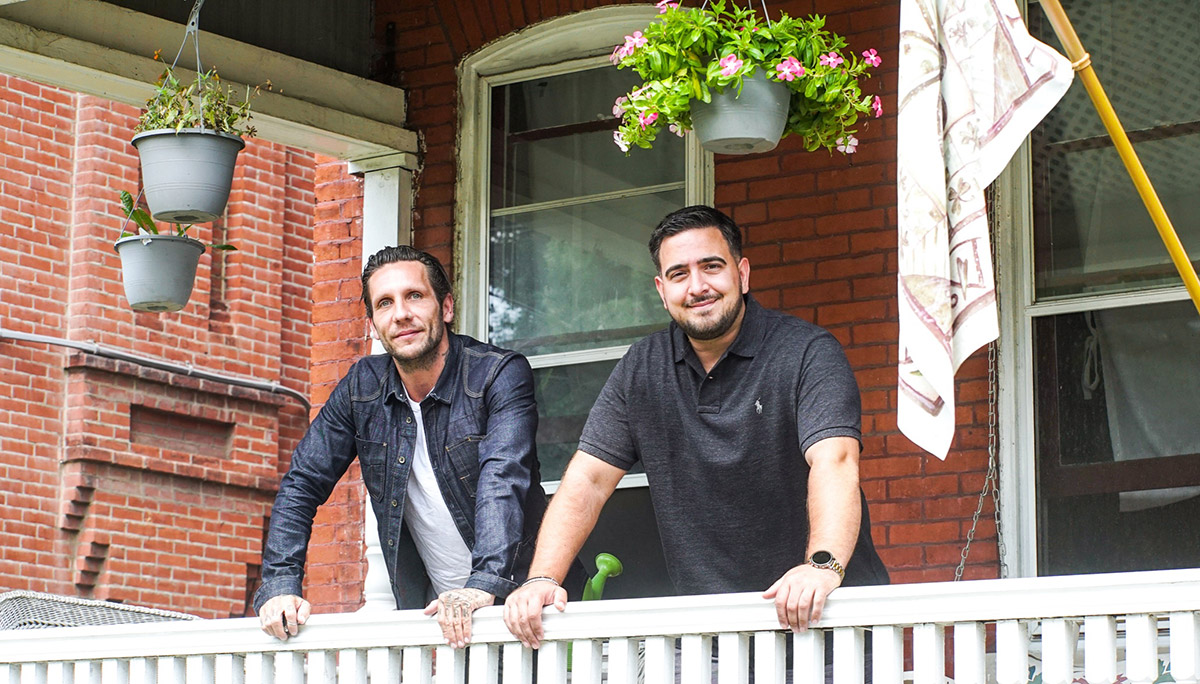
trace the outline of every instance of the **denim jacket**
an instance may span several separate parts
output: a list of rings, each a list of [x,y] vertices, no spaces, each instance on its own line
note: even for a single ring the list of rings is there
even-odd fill
[[[540,480],[535,440],[538,419],[531,366],[522,355],[447,332],[451,343],[444,368],[433,390],[420,403],[431,464],[449,511],[473,558],[467,587],[482,589],[502,600],[525,579],[538,530],[547,502]],[[275,501],[263,556],[263,582],[254,599],[256,612],[270,598],[283,594],[300,595],[309,536],[317,507],[325,501],[356,455],[378,524],[378,532],[398,608],[423,608],[433,596],[430,582],[403,515],[417,431],[403,384],[391,357],[377,354],[359,360],[339,383],[295,451]],[[582,567],[576,559],[571,575],[582,581]]]

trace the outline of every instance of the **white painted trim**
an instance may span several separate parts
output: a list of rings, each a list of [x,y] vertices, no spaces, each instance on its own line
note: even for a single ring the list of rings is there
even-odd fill
[[[412,171],[419,170],[419,162],[415,154],[408,153],[401,153],[397,154],[389,154],[376,157],[356,159],[347,163],[347,172],[351,174],[364,174],[368,172],[396,168],[400,168]]]
[[[533,213],[540,211],[591,204],[631,197],[637,197],[678,190],[686,189],[686,180],[649,186],[644,186],[608,192],[577,196],[556,200],[538,202],[491,210],[491,217],[519,215]]]
[[[622,358],[630,345],[617,346],[575,351],[539,355],[527,357],[533,369],[597,362],[618,359]]]
[[[627,489],[648,487],[648,483],[647,476],[643,473],[625,474],[616,485],[616,489]],[[542,483],[543,488],[548,495],[555,493],[562,482],[560,480],[547,481]]]
[[[202,33],[202,53],[220,55],[222,79],[239,91],[239,83],[259,83],[269,78],[276,85],[273,92],[263,91],[254,101],[254,124],[263,139],[344,159],[378,156],[398,152],[417,153],[417,135],[401,126],[404,120],[403,91],[215,35]],[[150,58],[156,49],[173,50],[182,34],[182,26],[95,0],[43,0],[6,8],[0,23],[0,72],[140,107],[153,93],[153,84],[165,65]],[[182,60],[178,72],[183,79],[195,76]]]
[[[1034,317],[1052,316],[1067,313],[1101,310],[1187,300],[1190,298],[1185,286],[1181,284],[1177,286],[1161,287],[1137,291],[1082,295],[1062,299],[1036,303],[1027,307],[1026,311],[1029,316]]]

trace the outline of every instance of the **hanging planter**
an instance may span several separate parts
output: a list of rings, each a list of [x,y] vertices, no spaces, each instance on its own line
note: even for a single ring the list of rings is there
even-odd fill
[[[237,156],[245,146],[242,136],[253,136],[256,132],[250,124],[250,101],[260,89],[247,87],[244,98],[236,98],[232,89],[223,85],[215,69],[205,71],[200,65],[198,38],[199,9],[204,0],[197,0],[190,16],[182,43],[173,64],[164,71],[155,85],[155,95],[147,101],[131,142],[140,155],[145,196],[154,219],[179,224],[205,223],[215,220],[223,214],[230,192]],[[186,84],[179,80],[174,69],[190,36],[196,47],[196,79]]]
[[[177,311],[183,308],[190,299],[199,259],[206,249],[205,243],[185,235],[192,225],[175,225],[173,234],[161,233],[148,212],[136,204],[136,200],[126,191],[120,191],[120,204],[125,220],[121,236],[113,245],[121,260],[123,285],[129,305],[136,310],[162,313]],[[212,244],[213,250],[237,250],[234,246],[227,244]],[[131,221],[139,232],[134,233],[127,230]]]
[[[787,123],[789,103],[791,94],[784,83],[770,80],[760,73],[743,79],[740,93],[732,86],[726,87],[723,92],[711,92],[711,102],[697,100],[692,103],[692,123],[702,146],[711,152],[723,154],[748,154],[765,152],[774,149],[780,140]]]
[[[823,17],[793,18],[784,13],[774,22],[754,10],[721,0],[711,0],[699,8],[683,8],[674,0],[658,1],[660,15],[642,31],[636,31],[615,48],[609,60],[619,68],[633,68],[643,82],[614,103],[613,114],[622,120],[613,140],[627,154],[633,146],[649,148],[664,128],[681,137],[694,127],[708,149],[723,154],[746,154],[771,150],[782,136],[799,135],[808,151],[824,148],[852,154],[858,141],[853,136],[860,114],[883,115],[880,97],[863,94],[858,80],[882,62],[876,50],[865,50],[860,57],[846,50],[845,39],[824,29]]]
[[[230,193],[237,157],[245,145],[241,137],[209,129],[186,128],[178,131],[167,129],[152,130],[134,135],[132,142],[140,157],[145,196],[154,219],[174,223],[205,223],[218,219],[224,212]]]
[[[205,245],[198,240],[182,235],[159,235],[147,234],[124,237],[116,241],[114,247],[121,259],[124,290],[130,307],[136,310],[160,313],[177,311],[183,308],[190,299],[199,259],[205,250]]]

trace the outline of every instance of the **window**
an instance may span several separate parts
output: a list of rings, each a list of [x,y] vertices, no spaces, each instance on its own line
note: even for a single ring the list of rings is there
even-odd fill
[[[691,135],[684,140],[662,135],[651,150],[636,149],[628,158],[612,143],[614,99],[630,89],[637,75],[613,68],[606,60],[614,45],[658,15],[653,5],[602,7],[544,22],[497,41],[466,59],[461,69],[460,179],[456,204],[459,331],[526,354],[534,368],[539,413],[538,450],[546,490],[553,492],[599,391],[630,343],[667,324],[668,319],[652,284],[654,272],[646,245],[652,227],[667,213],[687,204],[712,203],[712,159]],[[644,474],[630,473],[609,501],[580,556],[587,564],[599,552],[611,552],[623,561],[626,571],[606,588],[606,598],[642,597],[672,593]]]
[[[1016,561],[1023,574],[1062,574],[1200,566],[1200,423],[1200,318],[1080,82],[1036,130],[1001,191],[1030,199],[1030,211],[1013,222],[1011,248],[1000,269],[1005,317],[1003,381],[1014,438],[1004,463],[1008,529],[1022,549]],[[1182,94],[1200,86],[1200,72],[1143,69],[1127,58],[1145,44],[1182,47],[1200,39],[1200,6],[1192,0],[1098,0],[1066,8],[1191,259],[1200,256],[1200,207],[1193,198],[1200,179],[1200,103]],[[1027,16],[1032,34],[1061,50],[1040,7],[1031,2]]]
[[[587,414],[607,377],[630,343],[667,325],[668,319],[651,282],[655,274],[646,246],[651,229],[665,214],[686,204],[709,201],[711,182],[702,181],[708,161],[693,140],[662,135],[651,150],[637,149],[627,158],[612,141],[618,122],[612,111],[614,99],[634,86],[636,73],[612,68],[606,57],[625,34],[643,27],[654,14],[645,8],[604,8],[606,23],[578,14],[538,25],[545,32],[531,37],[523,31],[497,47],[504,60],[497,68],[486,53],[468,64],[464,77],[464,105],[470,94],[474,120],[463,136],[463,158],[474,160],[464,198],[459,271],[463,332],[527,355],[534,368],[540,416],[538,446],[544,482],[557,481],[575,448]],[[562,47],[565,33],[573,35],[566,54],[548,47],[537,35],[548,35]],[[631,475],[623,485],[640,485],[644,480]]]

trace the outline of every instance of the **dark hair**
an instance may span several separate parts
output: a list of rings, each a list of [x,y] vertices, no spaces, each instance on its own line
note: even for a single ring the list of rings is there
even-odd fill
[[[444,304],[446,297],[452,293],[449,279],[444,268],[438,259],[430,254],[406,245],[386,247],[372,255],[368,260],[362,274],[362,300],[368,317],[372,316],[373,312],[369,290],[369,280],[376,271],[388,264],[409,261],[416,261],[425,265],[427,276],[440,306]]]
[[[652,232],[648,246],[657,271],[661,271],[659,253],[664,239],[693,229],[710,228],[717,228],[724,238],[735,261],[742,259],[742,242],[741,231],[729,216],[714,208],[703,205],[693,205],[675,211],[664,217]]]

